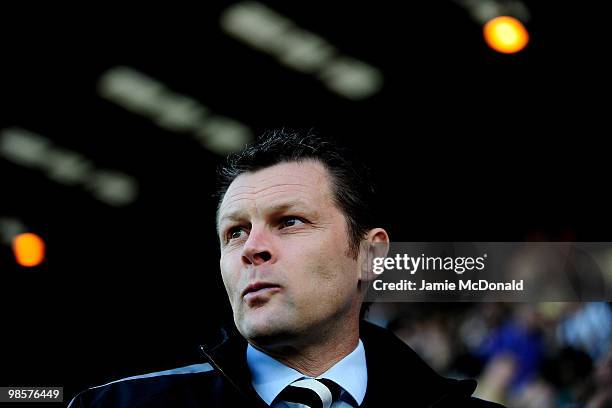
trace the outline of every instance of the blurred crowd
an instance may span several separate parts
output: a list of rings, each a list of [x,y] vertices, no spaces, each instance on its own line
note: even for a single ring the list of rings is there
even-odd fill
[[[389,328],[440,373],[453,378],[477,378],[479,383],[475,395],[516,408],[577,407],[597,408],[612,407],[612,309],[608,302],[546,302],[534,303],[373,303],[367,320]]]

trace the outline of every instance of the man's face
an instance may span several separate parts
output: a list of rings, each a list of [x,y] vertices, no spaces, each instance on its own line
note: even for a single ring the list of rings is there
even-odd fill
[[[220,266],[224,283],[230,300],[237,328],[245,338],[262,345],[288,344],[300,339],[320,335],[322,331],[343,323],[351,313],[358,312],[361,301],[358,292],[359,267],[356,260],[347,254],[349,246],[345,217],[333,202],[328,171],[317,161],[283,163],[237,177],[228,188],[219,210],[219,231],[221,243]]]

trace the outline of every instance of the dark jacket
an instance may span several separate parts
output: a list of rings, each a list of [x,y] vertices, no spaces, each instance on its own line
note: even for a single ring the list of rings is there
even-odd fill
[[[133,408],[148,407],[268,407],[252,387],[246,357],[247,342],[235,331],[225,332],[219,344],[213,347],[201,346],[201,351],[208,362],[172,370],[132,377],[83,391],[74,398],[69,407],[128,407]],[[426,407],[497,407],[499,406],[470,396],[476,387],[475,380],[456,381],[444,378],[437,374],[409,347],[387,330],[363,321],[360,330],[360,336],[365,348],[368,373],[367,391],[362,406],[368,408],[389,406]]]

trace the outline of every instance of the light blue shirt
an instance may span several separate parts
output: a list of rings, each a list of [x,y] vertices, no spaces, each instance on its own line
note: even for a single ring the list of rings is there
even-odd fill
[[[272,404],[274,400],[286,386],[299,379],[312,377],[305,376],[298,371],[280,362],[249,344],[247,348],[247,362],[251,372],[252,384],[259,396],[269,405],[280,408],[287,405],[279,401]],[[325,372],[316,378],[331,380],[342,387],[339,403],[334,403],[332,407],[352,406],[361,405],[365,396],[367,385],[367,370],[365,354],[365,349],[360,339],[357,348]]]

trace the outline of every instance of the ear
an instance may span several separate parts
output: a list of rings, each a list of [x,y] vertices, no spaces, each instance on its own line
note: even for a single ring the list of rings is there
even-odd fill
[[[374,258],[383,258],[387,256],[389,249],[389,237],[386,231],[381,228],[374,228],[369,231],[366,237],[362,242],[360,248],[360,254],[359,258],[360,264],[360,274],[359,278],[360,282],[367,284],[374,279],[377,275],[373,273],[373,262]]]

